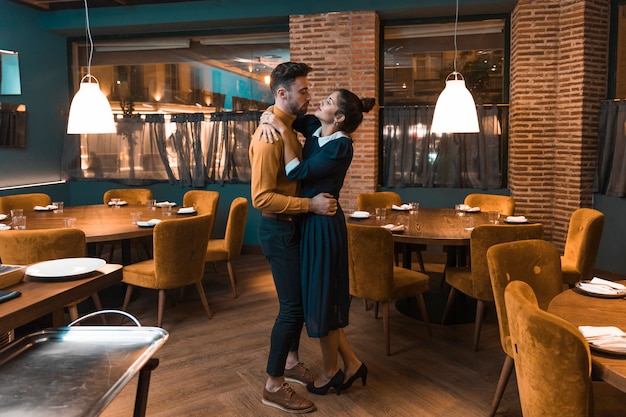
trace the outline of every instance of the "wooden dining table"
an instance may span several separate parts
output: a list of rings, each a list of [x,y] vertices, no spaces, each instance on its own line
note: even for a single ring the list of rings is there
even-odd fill
[[[130,243],[131,239],[146,237],[152,235],[153,227],[141,227],[131,222],[131,213],[142,212],[141,221],[147,221],[153,219],[181,218],[173,208],[171,216],[164,216],[161,209],[157,207],[156,210],[147,210],[146,205],[124,205],[115,207],[102,204],[96,205],[74,206],[65,206],[62,213],[53,210],[45,211],[25,211],[27,230],[59,228],[64,228],[64,218],[76,218],[75,227],[82,230],[85,234],[86,240],[91,255],[95,255],[92,248],[94,243],[122,241],[122,262],[125,266],[130,263]]]
[[[465,265],[466,249],[470,245],[471,230],[476,226],[489,223],[488,213],[480,212],[470,212],[457,215],[454,209],[442,208],[420,208],[415,215],[408,211],[387,209],[386,219],[378,221],[373,214],[366,218],[357,218],[347,215],[347,221],[352,224],[375,225],[383,226],[388,224],[405,226],[404,230],[393,233],[395,242],[404,243],[406,249],[403,255],[403,267],[412,268],[407,244],[416,244],[441,246],[446,249],[448,266]]]
[[[547,311],[566,320],[576,326],[615,326],[626,331],[626,300],[622,298],[615,298],[609,299],[589,296],[581,294],[573,289],[568,289],[555,297],[549,305]],[[592,371],[594,376],[610,384],[620,390],[626,393],[626,355],[617,355],[607,354],[595,351],[592,346]],[[626,284],[623,280],[621,284]]]

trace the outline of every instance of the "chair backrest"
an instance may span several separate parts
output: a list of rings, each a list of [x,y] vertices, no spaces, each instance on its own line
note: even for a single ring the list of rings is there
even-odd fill
[[[536,298],[530,286],[522,281],[512,281],[505,290],[505,302],[509,318],[519,396],[524,417],[562,417],[591,416],[593,407],[591,377],[591,360],[589,346],[579,331],[571,324],[562,319],[544,311],[538,307]]]
[[[229,212],[225,233],[225,247],[229,255],[229,260],[240,254],[242,248],[248,211],[248,200],[243,197],[237,197],[232,201]]]
[[[41,193],[30,193],[28,194],[24,194],[4,196],[0,196],[0,214],[9,214],[10,210],[15,209],[22,209],[25,211],[32,211],[35,206],[48,206],[51,202],[51,198],[47,194]]]
[[[209,228],[212,221],[212,215],[208,214],[191,217],[161,221],[155,226],[153,240],[153,253],[155,272],[155,283],[157,288],[162,289],[178,288],[201,281],[204,271],[204,261],[209,238]]]
[[[202,190],[189,190],[183,196],[183,206],[188,207],[194,207],[199,215],[212,214],[212,221],[210,227],[210,236],[213,234],[215,219],[216,217],[220,194],[216,191]]]
[[[572,264],[581,275],[579,279],[590,279],[592,278],[605,220],[603,213],[597,210],[589,208],[579,208],[573,212],[570,219],[563,257],[565,261]]]
[[[125,188],[123,189],[113,189],[105,191],[103,196],[103,200],[104,204],[108,204],[111,198],[119,198],[123,201],[125,201],[129,204],[146,204],[148,200],[153,200],[153,194],[150,189],[140,188]]]
[[[507,313],[504,303],[504,290],[510,282],[518,280],[526,282],[533,289],[538,301],[539,308],[546,310],[551,300],[563,290],[562,276],[559,251],[552,243],[539,239],[502,243],[490,247],[487,252],[487,259],[492,288],[495,302],[501,342],[504,352],[513,357]]]
[[[481,194],[477,193],[475,194],[470,194],[465,197],[464,204],[473,207],[480,207],[482,212],[497,211],[503,216],[509,216],[514,214],[515,210],[515,201],[513,197],[501,195],[489,194]]]
[[[62,228],[63,229],[29,230],[7,230],[0,233],[0,259],[3,263],[20,265],[24,265],[56,259],[85,256],[86,249],[85,236],[84,232],[80,229]]]
[[[361,193],[357,195],[357,209],[363,211],[374,212],[376,208],[383,208],[381,207],[391,208],[394,204],[399,206],[402,202],[400,195],[394,192],[388,191],[382,192],[371,192]]]
[[[357,297],[377,301],[392,301],[391,290],[393,286],[394,248],[393,236],[390,231],[380,227],[347,224],[348,240],[350,294]]]
[[[543,235],[543,224],[520,224],[510,225],[490,224],[478,225],[472,230],[470,242],[471,273],[472,281],[473,294],[468,294],[475,298],[487,301],[494,301],[487,261],[487,250],[495,244],[520,240],[535,239],[541,239]]]

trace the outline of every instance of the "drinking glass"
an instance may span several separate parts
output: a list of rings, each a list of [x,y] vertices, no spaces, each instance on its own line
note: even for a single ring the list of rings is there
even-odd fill
[[[493,224],[498,224],[500,221],[500,213],[497,211],[489,211],[488,214],[489,222]]]
[[[22,230],[26,229],[26,216],[14,216],[16,217],[12,217],[12,222],[14,229],[18,230]]]
[[[74,228],[76,225],[76,221],[77,219],[73,217],[67,217],[65,218],[64,219],[64,227],[67,228]]]
[[[376,220],[378,224],[381,224],[386,221],[386,213],[387,209],[385,208],[376,208],[375,211]]]
[[[462,217],[460,216],[465,216],[465,211],[463,210],[464,206],[464,204],[456,204],[455,207],[455,212],[456,216]]]
[[[132,224],[136,224],[141,221],[142,215],[142,213],[140,212],[133,212],[129,215],[131,215],[131,222]]]
[[[55,213],[63,213],[64,206],[64,202],[53,202],[52,205],[57,207],[52,211]]]
[[[172,206],[169,204],[162,204],[161,207],[162,211],[162,215],[165,217],[171,216],[172,214]]]
[[[19,216],[23,216],[23,209],[11,209],[10,211],[12,219]]]
[[[152,200],[147,200],[146,206],[147,208],[147,210],[152,211],[156,210],[157,204],[156,200],[154,199],[150,199]]]

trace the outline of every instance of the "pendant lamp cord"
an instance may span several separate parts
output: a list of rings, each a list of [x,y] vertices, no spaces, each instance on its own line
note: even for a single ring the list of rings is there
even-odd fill
[[[457,28],[458,22],[459,6],[459,2],[460,1],[456,0],[456,11],[455,15],[454,36],[454,57],[453,62],[454,70],[455,74],[457,71]]]
[[[93,42],[91,33],[90,28],[89,17],[87,0],[84,0],[85,9],[86,31],[89,47],[88,67],[87,76],[91,76],[90,71],[91,64],[93,52]]]

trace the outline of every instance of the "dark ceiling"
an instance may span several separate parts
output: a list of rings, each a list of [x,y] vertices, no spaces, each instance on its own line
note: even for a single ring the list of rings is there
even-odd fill
[[[70,9],[81,9],[85,7],[85,0],[11,0],[11,1],[29,6],[38,10],[45,10],[52,11]],[[198,1],[196,0],[87,0],[88,8],[110,7],[135,6],[149,4],[155,4],[174,3],[186,1]]]

